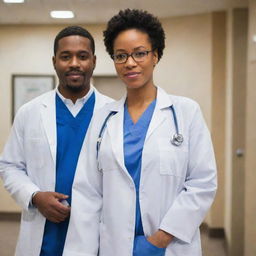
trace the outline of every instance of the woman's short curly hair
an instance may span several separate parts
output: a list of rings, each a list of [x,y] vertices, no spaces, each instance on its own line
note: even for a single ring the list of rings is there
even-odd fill
[[[160,22],[157,17],[154,16],[146,11],[142,10],[134,9],[127,9],[121,10],[118,14],[112,17],[107,24],[107,28],[103,33],[104,39],[104,43],[107,51],[112,58],[113,52],[113,47],[114,41],[120,32],[130,29],[137,29],[148,34],[152,47],[152,49],[157,49],[158,53],[158,59],[159,61],[163,54],[163,50],[165,46],[165,33]]]

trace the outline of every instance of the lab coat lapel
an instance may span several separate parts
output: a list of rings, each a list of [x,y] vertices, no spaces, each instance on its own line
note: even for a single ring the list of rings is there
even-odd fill
[[[167,118],[166,115],[163,114],[163,109],[169,108],[172,104],[172,102],[168,94],[162,89],[158,87],[157,88],[157,100],[155,109],[149,126],[148,131],[145,139],[145,143],[147,140],[155,130],[158,126],[159,127],[162,122]]]
[[[44,129],[46,134],[52,157],[53,161],[56,167],[56,150],[57,146],[56,131],[56,106],[55,102],[56,92],[55,90],[45,97],[42,103],[41,114],[42,121]]]
[[[107,124],[107,129],[106,129],[110,137],[112,149],[118,163],[123,170],[127,173],[128,173],[124,163],[124,159],[123,140],[123,127],[124,109],[124,105],[126,97],[126,94],[123,98],[118,101],[113,103],[114,104],[110,104],[110,111],[114,111],[117,112],[114,116],[113,115]]]

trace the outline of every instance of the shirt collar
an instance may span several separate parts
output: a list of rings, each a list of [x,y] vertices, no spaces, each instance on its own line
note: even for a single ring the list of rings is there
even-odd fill
[[[82,102],[80,103],[85,104],[88,99],[89,99],[92,94],[94,90],[93,86],[91,85],[90,84],[90,88],[87,94],[81,98],[77,99],[78,100],[74,103],[69,99],[65,98],[60,92],[57,86],[56,91],[57,94],[61,99],[64,103],[65,105],[70,104],[74,105],[79,102]]]

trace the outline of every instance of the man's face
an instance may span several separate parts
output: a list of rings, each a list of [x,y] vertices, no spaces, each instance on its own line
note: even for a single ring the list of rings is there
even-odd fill
[[[66,95],[75,94],[88,91],[90,87],[90,81],[93,71],[95,67],[96,58],[93,54],[90,43],[90,39],[77,35],[65,37],[59,40],[56,54],[53,58],[53,64],[59,79],[59,88],[61,92],[65,92]]]

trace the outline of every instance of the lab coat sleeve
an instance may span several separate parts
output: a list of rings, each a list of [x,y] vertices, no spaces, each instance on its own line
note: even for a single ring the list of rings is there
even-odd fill
[[[216,167],[215,158],[210,135],[198,105],[197,106],[189,128],[189,145],[188,166],[185,180],[184,187],[171,206],[162,220],[160,227],[163,230],[171,234],[177,238],[187,243],[191,242],[195,233],[205,217],[206,213],[212,204],[217,188]]]
[[[70,221],[64,249],[63,256],[97,256],[99,248],[99,233],[101,213],[102,203],[102,173],[98,171],[96,159],[96,141],[97,137],[93,123],[87,138],[85,141],[80,154],[72,190],[72,200]]]
[[[28,210],[30,207],[30,203],[33,193],[40,190],[30,179],[27,174],[26,167],[26,163],[24,149],[24,131],[23,126],[24,122],[23,118],[25,114],[22,107],[21,109],[17,114],[7,142],[5,146],[2,154],[0,157],[0,175],[3,181],[4,186],[14,199],[23,209]]]

